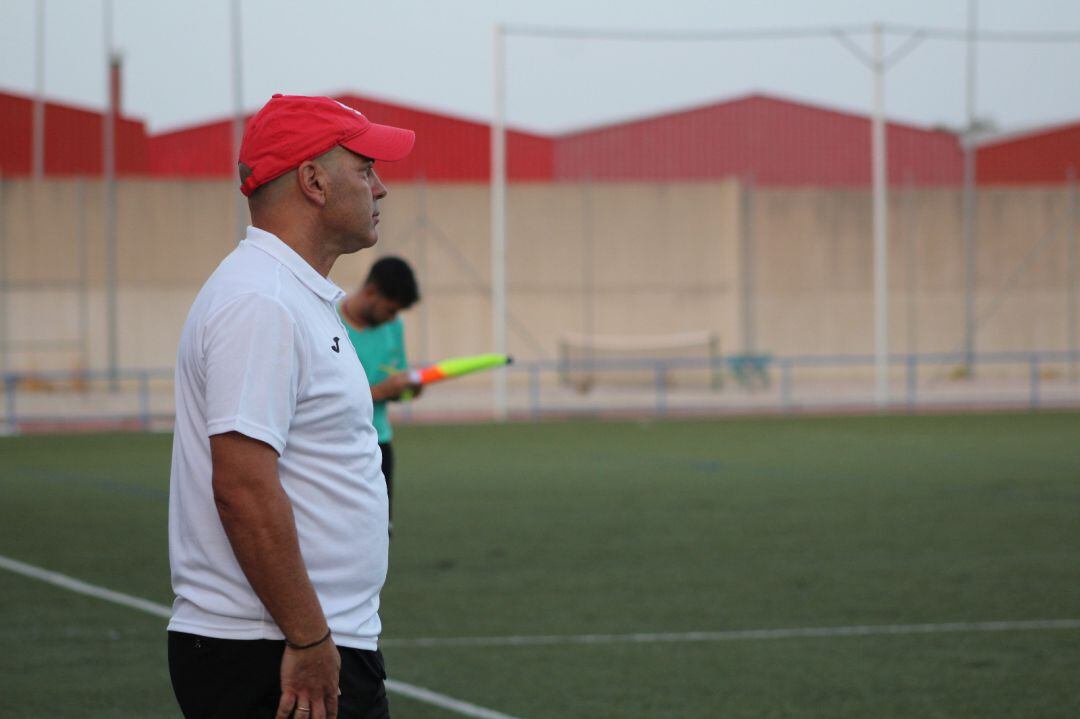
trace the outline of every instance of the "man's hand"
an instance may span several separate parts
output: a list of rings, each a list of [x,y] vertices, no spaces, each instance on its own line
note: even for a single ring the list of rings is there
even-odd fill
[[[416,398],[422,393],[422,384],[412,382],[409,371],[402,371],[391,375],[372,387],[372,397],[374,402],[387,401],[394,401],[409,397]]]
[[[338,712],[339,680],[341,660],[339,653],[331,638],[318,645],[307,649],[293,649],[286,646],[281,667],[281,681],[282,693],[275,719],[336,719]]]

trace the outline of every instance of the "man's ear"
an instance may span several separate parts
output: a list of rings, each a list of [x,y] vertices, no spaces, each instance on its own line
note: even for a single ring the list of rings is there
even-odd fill
[[[297,169],[297,182],[301,192],[308,200],[320,207],[324,207],[326,203],[326,186],[328,177],[326,170],[317,163],[309,160],[302,163]]]

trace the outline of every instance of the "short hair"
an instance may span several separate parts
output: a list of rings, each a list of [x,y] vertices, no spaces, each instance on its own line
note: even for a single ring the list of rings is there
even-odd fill
[[[373,263],[364,284],[370,284],[383,296],[398,303],[402,309],[407,309],[420,300],[420,295],[417,281],[411,267],[404,259],[394,256],[386,256]]]

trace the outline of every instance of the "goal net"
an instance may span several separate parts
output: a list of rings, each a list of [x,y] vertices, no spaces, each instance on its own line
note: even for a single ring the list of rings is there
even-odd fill
[[[559,337],[558,364],[560,382],[583,393],[589,391],[595,386],[651,386],[662,381],[666,386],[697,387],[718,389],[722,382],[722,360],[718,333],[709,331],[653,335],[596,335],[564,334]]]

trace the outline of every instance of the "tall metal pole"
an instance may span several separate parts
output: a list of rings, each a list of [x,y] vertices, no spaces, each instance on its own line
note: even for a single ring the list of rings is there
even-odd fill
[[[36,8],[35,43],[35,95],[33,107],[32,176],[35,181],[40,181],[44,178],[45,125],[44,77],[45,69],[45,20],[46,0],[38,0]]]
[[[505,116],[506,111],[505,62],[505,34],[503,26],[496,23],[494,30],[494,116],[491,128],[491,280],[493,348],[496,353],[507,354],[507,342],[506,231],[506,210],[505,205],[506,177]],[[498,369],[493,374],[493,413],[495,418],[501,420],[508,416],[507,377],[505,369]]]
[[[117,276],[117,191],[115,157],[115,122],[119,101],[119,78],[120,58],[114,53],[113,32],[113,0],[105,0],[103,7],[104,41],[107,76],[108,103],[103,124],[103,173],[105,196],[105,241],[106,269],[105,276],[107,343],[107,366],[111,389],[116,390],[119,370]]]
[[[742,220],[740,228],[741,256],[740,261],[741,291],[741,351],[750,354],[756,352],[757,341],[756,337],[755,298],[755,273],[754,212],[755,182],[753,174],[746,176],[741,185],[741,212]]]
[[[244,130],[243,92],[243,61],[241,0],[232,0],[231,9],[232,51],[232,67],[231,80],[233,100],[233,136],[231,163],[237,163]],[[246,198],[237,190],[234,194],[235,237],[233,242],[238,242],[245,236],[249,218]]]
[[[87,222],[86,187],[87,183],[85,177],[80,177],[77,186],[78,220],[78,255],[79,271],[78,275],[79,297],[79,338],[82,355],[82,360],[78,368],[85,374],[90,368],[90,339],[89,260]]]
[[[907,177],[903,208],[904,245],[907,252],[907,263],[905,275],[907,288],[906,292],[907,296],[907,335],[906,350],[908,355],[915,355],[918,350],[918,323],[917,318],[918,312],[917,289],[917,251],[916,214],[913,208],[914,203],[915,187],[914,179],[910,173]]]
[[[8,327],[7,321],[9,300],[10,298],[7,281],[7,259],[6,216],[3,177],[0,175],[0,373],[6,372],[9,366]]]
[[[1067,285],[1067,338],[1069,357],[1069,368],[1068,375],[1070,382],[1075,382],[1077,378],[1077,291],[1078,255],[1077,248],[1080,215],[1077,198],[1077,183],[1076,168],[1071,165],[1068,169],[1068,180],[1067,187],[1070,218],[1066,235],[1068,280]]]
[[[430,277],[428,270],[428,245],[430,232],[428,225],[426,188],[426,176],[421,173],[416,182],[419,215],[417,229],[417,260],[418,270],[421,277]],[[430,327],[429,302],[422,302],[419,307],[420,341],[420,349],[419,358],[425,361],[430,361],[432,356],[430,352]]]
[[[875,342],[875,398],[878,409],[886,409],[889,402],[888,351],[888,334],[889,330],[886,217],[886,142],[884,120],[884,40],[881,26],[876,23],[873,27],[873,78],[872,159],[873,204]]]
[[[581,187],[582,213],[582,332],[585,341],[586,374],[592,374],[593,344],[595,332],[595,289],[593,213],[590,177],[584,177]]]
[[[963,216],[962,220],[964,256],[964,364],[968,377],[974,376],[976,341],[976,295],[977,289],[975,188],[975,136],[976,67],[977,49],[976,38],[977,0],[968,0],[967,60],[966,77],[966,127],[963,144]]]

